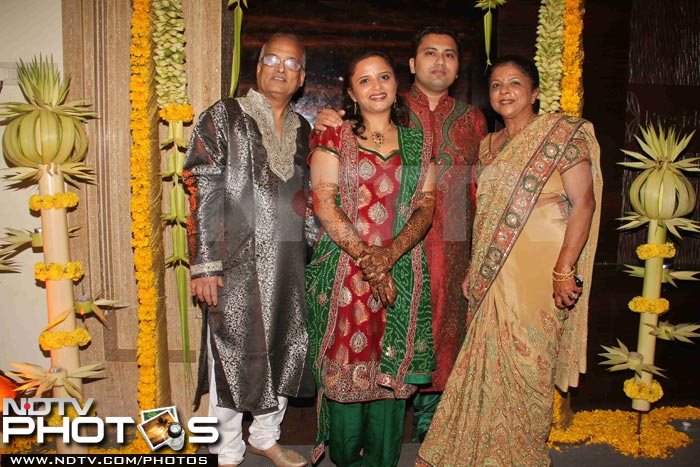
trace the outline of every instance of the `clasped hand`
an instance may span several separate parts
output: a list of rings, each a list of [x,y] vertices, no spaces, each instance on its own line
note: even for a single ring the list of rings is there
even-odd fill
[[[363,279],[369,282],[372,294],[375,300],[380,300],[385,307],[392,307],[395,301],[397,292],[393,278],[390,272],[395,262],[390,249],[376,246],[368,246],[357,259],[356,263],[363,273]]]
[[[575,305],[579,298],[583,290],[583,288],[576,285],[574,278],[563,281],[553,281],[553,298],[556,307],[560,309],[569,308]]]

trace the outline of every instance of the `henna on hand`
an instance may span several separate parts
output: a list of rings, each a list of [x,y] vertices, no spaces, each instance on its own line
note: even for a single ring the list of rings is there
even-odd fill
[[[378,280],[379,276],[389,272],[395,263],[392,258],[388,249],[389,248],[370,245],[365,250],[364,254],[358,259],[357,264],[362,271],[365,279],[371,282]]]
[[[355,229],[351,221],[337,203],[337,197],[339,190],[338,184],[329,182],[320,182],[313,187],[313,199],[314,211],[329,236],[340,248],[351,256],[355,260],[364,254],[367,246]]]
[[[376,286],[372,285],[373,297],[376,290],[379,299],[386,308],[393,307],[397,296],[397,291],[395,283],[390,273],[388,273],[382,276],[382,280]]]
[[[399,234],[394,239],[391,245],[387,248],[392,267],[398,259],[414,247],[427,233],[431,226],[435,209],[435,191],[421,192],[415,209]]]

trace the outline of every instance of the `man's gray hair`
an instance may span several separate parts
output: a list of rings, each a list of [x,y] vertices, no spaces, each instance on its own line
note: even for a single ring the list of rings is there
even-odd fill
[[[272,35],[262,46],[258,61],[260,62],[265,55],[266,49],[269,43],[277,39],[284,38],[289,39],[293,41],[298,45],[302,52],[301,61],[302,69],[305,69],[306,61],[306,55],[305,48],[303,44],[300,40],[295,34],[282,32],[279,32]]]

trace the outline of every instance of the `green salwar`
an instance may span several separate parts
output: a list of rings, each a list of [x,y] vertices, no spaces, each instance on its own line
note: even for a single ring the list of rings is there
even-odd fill
[[[406,400],[396,399],[385,399],[367,402],[347,403],[340,403],[327,399],[330,416],[330,432],[329,447],[331,460],[339,467],[397,467],[401,451],[403,427],[405,415]]]
[[[417,392],[414,397],[413,402],[414,412],[413,425],[413,429],[411,437],[411,441],[416,442],[422,442],[428,430],[440,400],[442,392],[428,393]]]

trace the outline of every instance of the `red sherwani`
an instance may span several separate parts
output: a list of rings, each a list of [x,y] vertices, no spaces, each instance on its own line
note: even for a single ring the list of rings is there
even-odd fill
[[[471,174],[481,140],[487,133],[485,118],[479,109],[444,95],[434,110],[430,111],[428,97],[414,85],[406,96],[411,112],[411,125],[421,130],[426,134],[433,133],[433,155],[437,164],[438,178],[438,187],[436,195],[436,209],[432,226],[424,241],[424,245],[430,273],[433,329],[436,365],[430,388],[421,388],[421,392],[442,392],[465,336],[467,303],[461,292],[461,284],[465,276],[470,256],[470,250],[474,188]]]

